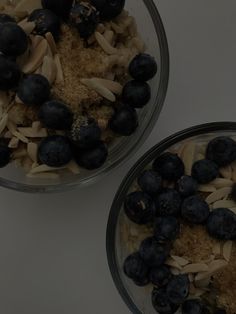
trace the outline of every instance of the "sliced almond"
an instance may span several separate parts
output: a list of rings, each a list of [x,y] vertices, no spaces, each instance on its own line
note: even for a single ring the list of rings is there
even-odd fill
[[[174,268],[176,268],[180,270],[181,272],[182,268],[174,259],[170,258],[168,258],[165,263],[165,264]]]
[[[89,88],[94,90],[103,97],[111,101],[111,102],[115,102],[116,98],[114,94],[108,89],[104,87],[100,84],[99,84],[95,81],[92,80],[94,79],[81,79],[80,81]]]
[[[40,43],[40,42],[44,40],[44,37],[39,35],[33,35],[32,37],[31,35],[32,49],[32,50],[36,49],[36,48]]]
[[[36,25],[34,22],[30,22],[26,20],[28,19],[26,19],[17,24],[24,30],[24,32],[28,35],[30,35],[33,31],[35,29]]]
[[[59,179],[60,177],[61,176],[57,173],[51,172],[45,172],[43,173],[38,173],[34,174],[30,173],[27,174],[27,177],[32,178],[48,179]]]
[[[143,53],[146,49],[145,43],[143,41],[140,37],[134,37],[132,40],[133,45],[136,47],[139,53]]]
[[[171,255],[171,258],[177,262],[180,266],[185,266],[190,263],[188,260],[182,257],[174,255]]]
[[[13,137],[10,141],[8,145],[9,148],[17,148],[19,144],[19,139],[15,137]]]
[[[110,55],[117,54],[118,52],[118,50],[112,46],[111,45],[105,38],[103,35],[98,32],[95,32],[95,37],[98,43],[105,52]]]
[[[16,131],[12,131],[12,134],[16,137],[21,141],[22,141],[22,142],[27,144],[29,141],[23,134],[15,130]]]
[[[111,28],[118,34],[122,34],[124,31],[123,27],[122,27],[119,25],[113,22],[110,22]]]
[[[6,132],[3,136],[4,138],[11,139],[13,136],[11,132],[10,131],[6,131]]]
[[[204,272],[209,270],[208,265],[204,263],[192,263],[194,264],[185,265],[187,266],[183,267],[182,272],[183,273],[193,273]]]
[[[194,141],[190,141],[192,142],[187,143],[184,148],[181,155],[182,155],[182,159],[184,163],[185,167],[185,172],[187,175],[191,175],[192,167],[194,161],[194,157],[196,148],[195,142]]]
[[[121,84],[117,82],[110,80],[99,78],[92,78],[93,81],[98,83],[99,84],[100,84],[111,91],[113,93],[119,95],[122,93],[123,88]]]
[[[1,119],[0,122],[0,134],[2,134],[2,133],[6,127],[8,122],[8,114],[4,114]]]
[[[9,15],[14,15],[15,19],[18,21],[22,20],[23,19],[28,16],[28,12],[24,10],[25,11],[21,11],[13,10],[15,11],[11,14]]]
[[[233,242],[231,241],[227,241],[223,246],[223,256],[227,262],[229,262],[231,257],[232,249]]]
[[[60,58],[58,54],[57,53],[54,57],[54,61],[56,65],[57,69],[57,73],[56,80],[58,83],[63,82],[64,82],[64,77],[61,64]]]
[[[177,154],[182,160],[182,154],[185,147],[186,143],[181,143],[177,149],[176,154],[177,152]]]
[[[195,288],[194,295],[193,293],[194,297],[196,297],[197,298],[201,296],[206,293],[206,290],[204,289],[199,288]]]
[[[206,157],[201,153],[197,153],[195,156],[194,160],[195,162],[201,160],[202,160]]]
[[[222,208],[227,208],[236,207],[236,203],[234,201],[230,200],[218,200],[220,201],[215,201],[217,202],[213,203],[213,209]]]
[[[56,167],[50,167],[44,164],[40,165],[39,166],[32,169],[31,168],[30,174],[33,174],[47,172],[54,172],[56,170],[61,170],[65,168],[65,167],[58,168]]]
[[[103,35],[104,37],[107,41],[109,43],[112,45],[114,38],[114,32],[111,30],[106,30]]]
[[[194,282],[194,284],[196,287],[197,288],[205,288],[209,286],[211,282],[211,278],[210,277],[202,280],[198,280]]]
[[[44,38],[33,51],[32,51],[27,63],[23,66],[22,70],[23,72],[28,74],[33,72],[42,64],[44,56],[46,55],[48,46],[47,42]]]
[[[180,270],[176,268],[170,267],[170,270],[173,275],[179,275],[180,274]]]
[[[137,25],[136,21],[134,17],[131,17],[132,20],[128,28],[128,30],[129,34],[133,37],[137,35],[138,31],[137,29]]]
[[[56,78],[57,72],[57,68],[54,61],[51,57],[47,56],[45,56],[43,60],[43,62],[41,72],[42,75],[47,78],[50,84],[53,84]]]
[[[189,272],[188,276],[190,283],[194,282],[194,275],[190,273]]]
[[[71,160],[67,165],[67,169],[68,169],[74,174],[78,174],[80,173],[80,169],[77,163],[73,160]]]
[[[215,192],[216,190],[217,189],[213,186],[209,184],[202,184],[204,185],[199,185],[198,187],[198,191],[201,192]]]
[[[47,130],[44,128],[42,128],[38,130],[36,130],[30,127],[19,127],[18,129],[20,133],[24,135],[25,137],[34,138],[38,138],[47,137],[48,135]]]
[[[17,63],[21,69],[24,67],[24,66],[28,61],[30,54],[30,49],[27,49],[25,53],[17,58]],[[20,101],[20,100],[17,96],[16,98],[16,102],[19,103],[23,103],[18,101]]]
[[[26,12],[30,13],[36,9],[38,9],[42,8],[41,0],[23,0],[19,1],[15,8],[15,12],[20,11],[28,11]]]
[[[236,207],[232,207],[228,209],[230,210],[234,213],[236,214]]]
[[[217,178],[211,182],[211,185],[215,186],[217,190],[218,189],[225,187],[232,187],[233,183],[233,181],[229,179],[223,178]]]
[[[223,178],[230,179],[232,178],[232,169],[230,165],[227,166],[223,167],[222,166],[219,170],[219,171]]]
[[[40,130],[42,127],[42,125],[40,121],[34,121],[32,124],[32,129],[36,131],[36,132]]]
[[[231,187],[225,187],[220,189],[219,189],[212,193],[207,197],[205,201],[209,204],[211,204],[217,201],[222,199],[226,196],[228,196],[231,192]]]
[[[35,143],[32,142],[28,143],[27,147],[27,151],[29,156],[33,162],[37,162],[38,157],[37,159],[38,145]]]
[[[209,264],[209,269],[211,272],[215,272],[227,266],[228,264],[225,260],[221,259],[216,259],[218,260],[215,260],[210,263]]]
[[[57,49],[55,41],[53,35],[49,32],[47,32],[45,36],[48,43],[50,47],[53,54],[54,56],[57,52]]]
[[[221,244],[222,243],[218,242],[213,246],[212,253],[215,255],[220,255],[221,253]]]

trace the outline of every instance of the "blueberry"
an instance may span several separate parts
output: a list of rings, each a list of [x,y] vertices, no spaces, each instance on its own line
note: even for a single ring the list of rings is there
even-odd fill
[[[182,216],[187,222],[195,224],[204,224],[207,220],[209,216],[210,212],[209,205],[198,195],[192,195],[194,196],[190,196],[183,201],[181,209]]]
[[[93,6],[88,3],[75,3],[70,12],[70,21],[78,30],[81,37],[82,38],[86,39],[90,37],[95,31],[99,21],[99,14],[97,10]]]
[[[211,160],[221,167],[225,166],[231,163],[235,160],[236,160],[236,142],[232,139],[230,137],[222,136],[214,139],[209,142],[207,147],[206,156],[207,159]]]
[[[170,249],[168,245],[161,244],[153,237],[149,237],[142,241],[139,251],[141,257],[148,266],[153,267],[158,267],[164,264],[169,254]]]
[[[137,252],[136,252],[127,257],[124,263],[123,268],[124,272],[126,276],[133,280],[138,286],[143,286],[148,284],[149,282],[148,273],[149,275],[149,269],[140,256],[141,255]]]
[[[149,85],[145,82],[138,81],[134,80],[133,80],[126,83],[123,89],[122,96],[122,98],[123,102],[135,108],[142,108],[149,102],[151,95],[151,90]]]
[[[45,103],[41,106],[38,115],[39,119],[43,124],[46,128],[57,130],[66,130],[70,129],[73,121],[73,114],[69,108],[64,104],[58,101],[54,100]]]
[[[155,171],[151,170],[145,170],[138,178],[138,183],[140,187],[142,190],[143,191],[151,195],[155,195],[161,188],[162,184],[162,180],[160,176]]]
[[[87,117],[83,116],[79,116],[75,118],[70,131],[69,136],[69,137],[74,144],[79,147],[83,148],[87,148],[92,147],[100,140],[101,136],[101,130],[98,125],[96,121],[92,118]]]
[[[107,158],[108,154],[108,150],[106,145],[101,141],[99,141],[92,146],[94,147],[81,149],[76,149],[75,154],[75,158],[78,165],[88,170],[92,170],[100,168],[105,162]]]
[[[64,19],[67,19],[69,15],[70,10],[72,6],[73,0],[42,0],[42,7],[45,9],[47,9],[53,12],[58,16]]]
[[[210,235],[215,238],[222,240],[235,240],[236,238],[236,215],[230,210],[226,208],[218,208],[211,212],[209,217],[207,221],[207,230]]]
[[[139,81],[147,81],[151,79],[156,75],[157,71],[157,64],[154,58],[151,56],[147,54],[142,53],[134,57],[129,66],[129,72],[131,76],[135,79]]]
[[[4,55],[9,56],[13,56],[15,57],[21,55],[27,50],[28,46],[28,38],[25,32],[15,23],[11,22],[7,22],[2,24],[1,23],[0,32],[0,50]]]
[[[210,314],[209,310],[208,309],[200,300],[196,299],[189,299],[185,301],[182,306],[182,314]]]
[[[0,23],[5,23],[9,22],[16,23],[15,19],[11,16],[10,15],[1,13],[0,16]]]
[[[159,217],[155,220],[154,229],[154,235],[156,239],[160,242],[164,242],[173,241],[176,239],[179,234],[180,230],[180,224],[178,220],[174,217],[170,216],[165,216],[167,217]]]
[[[125,0],[91,0],[92,5],[97,8],[97,9],[100,13],[100,16],[102,20],[110,20],[114,18],[119,15],[122,11],[124,7],[125,3]]]
[[[192,171],[192,177],[196,180],[201,184],[205,184],[210,182],[219,176],[219,170],[217,165],[213,162],[209,160],[206,159],[197,161],[193,164]]]
[[[188,296],[189,292],[190,284],[189,280],[188,275],[176,275],[178,276],[173,276],[171,280],[169,282],[166,288],[167,294],[170,301],[174,304],[179,304],[183,303]]]
[[[37,105],[37,106],[41,105],[50,98],[50,86],[48,80],[43,76],[39,74],[31,74],[22,79],[18,87],[18,96],[22,101],[24,104],[29,105]]]
[[[47,9],[36,9],[29,15],[28,20],[28,21],[35,22],[36,26],[34,30],[34,33],[40,35],[44,35],[48,32],[51,32],[55,40],[57,40],[59,36],[60,32],[60,27],[61,25],[60,18],[51,11]]]
[[[0,144],[0,168],[2,168],[6,166],[10,161],[11,155],[11,151],[8,147],[7,145]]]
[[[172,303],[171,302],[169,299],[167,294],[165,288],[159,288],[161,289],[154,288],[152,292],[152,304],[155,310],[160,314],[175,314],[179,306]]]
[[[63,136],[57,135],[53,135],[55,136],[49,136],[47,137],[40,143],[38,151],[38,158],[40,162],[47,165],[51,167],[60,167],[66,165],[72,158],[72,152],[70,144],[67,138]]]
[[[0,56],[0,90],[8,90],[16,87],[21,77],[21,72],[17,64],[14,62],[5,58],[6,57]]]
[[[112,131],[119,134],[124,136],[128,136],[134,133],[138,126],[138,119],[136,111],[131,107],[127,105],[124,105],[117,109],[116,110],[109,123],[109,125]]]
[[[149,276],[151,283],[158,287],[161,287],[166,286],[172,276],[172,275],[169,268],[168,267],[163,265],[163,266],[158,267],[154,268],[151,268],[150,273],[149,271]]]
[[[171,181],[175,181],[177,180],[184,175],[184,166],[183,161],[179,158],[177,154],[173,154],[169,152],[167,152],[163,154],[156,158],[153,164],[153,169],[159,173],[162,177],[164,179]]]
[[[176,190],[172,189],[165,189],[156,197],[155,202],[158,216],[178,216],[180,212],[181,204],[182,200],[180,195]]]
[[[181,196],[185,197],[190,196],[196,193],[198,189],[198,185],[197,181],[190,176],[185,175],[180,178],[177,183],[177,189],[181,195]]]
[[[131,193],[126,196],[124,203],[124,210],[129,219],[134,222],[138,224],[145,224],[149,222],[153,219],[155,212],[155,206],[154,202],[151,197],[147,194],[143,192],[136,191]]]
[[[217,308],[214,312],[214,314],[227,314],[226,310],[221,308]]]

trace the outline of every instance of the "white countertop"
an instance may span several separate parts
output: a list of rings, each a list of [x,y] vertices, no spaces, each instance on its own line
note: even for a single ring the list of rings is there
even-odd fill
[[[223,1],[219,0],[155,0],[164,22],[169,43],[171,63],[170,83],[165,105],[158,122],[150,137],[134,157],[130,161],[97,184],[86,189],[53,195],[28,195],[0,189],[0,314],[128,314],[129,311],[118,294],[110,276],[106,258],[105,237],[107,218],[113,197],[124,175],[133,163],[149,148],[168,135],[188,126],[205,122],[236,119],[236,104],[235,100],[236,88],[235,82],[236,72],[236,0]]]

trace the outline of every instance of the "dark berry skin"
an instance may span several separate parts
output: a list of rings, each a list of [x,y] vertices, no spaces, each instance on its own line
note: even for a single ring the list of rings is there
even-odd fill
[[[209,205],[198,195],[194,195],[185,199],[182,204],[181,208],[181,212],[182,216],[187,222],[195,224],[204,224],[207,220],[209,216],[210,212]]]
[[[6,166],[10,161],[11,155],[11,151],[9,147],[8,149],[8,146],[1,144],[0,145],[0,168],[2,168]]]
[[[9,56],[16,57],[21,55],[27,50],[28,46],[28,38],[25,32],[16,23],[12,22],[8,22],[1,24],[0,31],[0,50],[4,55]]]
[[[154,237],[151,237],[147,238],[141,243],[139,251],[141,257],[148,266],[153,267],[158,267],[164,264],[169,254],[170,249],[168,245],[160,244]]]
[[[177,304],[179,305],[184,302],[187,297],[188,297],[190,284],[189,280],[188,275],[176,275],[178,276],[173,276],[171,280],[169,282],[166,288],[166,291],[169,299],[173,304]]]
[[[192,170],[192,176],[197,182],[201,184],[205,184],[210,182],[217,178],[219,175],[219,170],[217,165],[213,162],[209,160],[205,159],[203,160],[196,161],[193,165]]]
[[[217,208],[219,209],[215,209],[211,212],[209,217],[207,221],[207,230],[210,235],[211,236],[218,239],[223,240],[235,240],[236,238],[236,216],[233,212],[228,209],[224,208]]]
[[[157,64],[154,58],[151,56],[147,54],[142,53],[142,54],[137,55],[131,62],[129,66],[129,72],[132,77],[137,80],[142,82],[147,81],[151,79],[156,75],[157,71]]]
[[[141,255],[137,252],[136,252],[127,257],[124,263],[123,268],[124,272],[126,276],[133,280],[136,285],[140,286],[144,286],[148,284],[149,283],[149,279],[148,275],[149,273],[149,269],[140,256]]]
[[[182,306],[182,314],[210,314],[210,311],[208,309],[200,300],[196,299],[189,299],[184,302]]]
[[[87,39],[88,38],[94,33],[99,22],[99,13],[93,6],[88,3],[87,2],[85,6],[83,3],[76,3],[72,8],[70,12],[70,20],[71,24],[77,28],[79,32],[81,38]]]
[[[173,154],[169,152],[167,152],[163,154],[156,158],[153,164],[153,169],[159,173],[163,179],[165,179],[171,181],[175,181],[177,180],[184,175],[184,166],[183,161],[179,158],[177,154]]]
[[[46,128],[57,130],[69,130],[71,127],[73,120],[73,114],[72,112],[66,105],[61,102],[54,100],[45,103],[40,107],[38,115],[39,119]]]
[[[9,22],[16,23],[15,19],[11,16],[10,15],[1,13],[0,16],[0,23],[5,23]]]
[[[72,6],[73,0],[43,0],[41,1],[43,9],[47,9],[53,12],[58,16],[64,19],[67,19],[69,15],[70,10]]]
[[[196,180],[190,176],[185,176],[187,175],[183,176],[177,181],[177,189],[181,196],[186,197],[196,194],[196,193],[198,189],[198,184]]]
[[[172,189],[162,189],[164,190],[160,193],[158,195],[155,199],[155,201],[157,212],[157,216],[178,216],[180,213],[181,204],[182,200],[180,195],[176,190]]]
[[[122,96],[122,100],[124,103],[129,105],[134,108],[143,108],[149,101],[151,97],[151,90],[149,85],[145,82],[138,81],[134,80],[127,82],[123,88]]]
[[[7,91],[7,90],[16,88],[17,84],[18,84],[21,77],[21,72],[17,64],[14,62],[2,56],[0,56],[0,90],[2,90]]]
[[[171,302],[169,299],[165,288],[159,288],[161,289],[154,288],[152,292],[152,304],[157,313],[162,314],[175,314],[179,306],[172,303]]]
[[[145,170],[138,178],[138,183],[139,185],[142,190],[143,191],[151,195],[155,195],[161,189],[162,185],[162,179],[158,174],[158,173],[152,170]]]
[[[214,162],[220,167],[226,166],[227,165],[231,163],[235,160],[236,160],[236,142],[232,139],[230,137],[222,136],[214,139],[209,142],[207,147],[206,154],[206,158],[213,161]]]
[[[155,206],[154,202],[151,197],[147,194],[143,192],[136,191],[131,193],[126,196],[124,203],[124,210],[126,214],[129,219],[137,224],[145,224],[149,222],[153,219],[155,212]]]
[[[149,271],[149,276],[151,283],[158,287],[161,287],[166,286],[172,276],[172,275],[169,268],[166,266],[162,266],[155,268],[151,268],[150,273]]]
[[[39,106],[41,105],[49,99],[50,95],[50,85],[47,79],[43,76],[39,74],[31,74],[22,79],[18,87],[18,96],[22,101],[24,104],[29,105],[35,105]]]
[[[60,18],[51,11],[47,9],[36,9],[29,15],[28,20],[28,21],[35,22],[36,26],[33,32],[39,35],[44,35],[48,32],[51,32],[55,40],[59,38],[61,22],[60,23]]]
[[[91,4],[100,12],[100,16],[102,20],[110,20],[114,18],[119,15],[122,11],[124,7],[125,3],[125,0],[91,0]]]
[[[154,235],[156,239],[160,242],[165,242],[174,241],[177,237],[179,235],[180,229],[180,224],[178,220],[174,217],[172,216],[169,216],[165,217],[160,217],[156,218],[154,226]]]
[[[88,170],[92,170],[100,168],[105,162],[108,156],[108,151],[107,146],[101,141],[96,142],[98,143],[94,143],[93,147],[88,148],[80,149],[75,148],[75,159],[79,166],[80,166]]]
[[[38,158],[40,162],[47,165],[51,167],[61,167],[67,164],[72,158],[72,152],[70,144],[67,138],[63,136],[57,135],[53,135],[55,136],[51,136],[47,137],[40,143],[38,151]]]
[[[112,131],[120,135],[126,136],[130,136],[133,132],[134,133],[138,126],[138,119],[136,111],[131,107],[127,105],[124,105],[119,108],[117,108],[114,114],[109,122],[109,125]]]
[[[72,142],[76,147],[83,148],[90,148],[94,146],[100,140],[101,136],[101,130],[98,125],[96,121],[92,118],[78,116],[80,117],[75,118],[70,131],[69,133],[69,137]]]

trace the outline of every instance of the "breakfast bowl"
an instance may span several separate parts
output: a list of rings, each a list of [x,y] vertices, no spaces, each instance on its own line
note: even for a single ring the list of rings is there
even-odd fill
[[[167,42],[163,25],[157,9],[152,1],[138,1],[128,0],[116,2],[122,5],[109,10],[96,7],[97,1],[74,1],[72,9],[59,6],[66,1],[50,1],[15,0],[2,2],[0,14],[0,44],[2,68],[8,66],[14,75],[12,80],[3,85],[0,77],[0,103],[1,107],[0,126],[1,136],[0,155],[3,159],[0,163],[0,186],[26,192],[47,192],[62,191],[94,182],[122,163],[138,149],[150,133],[157,120],[163,105],[167,89],[169,73],[169,58]],[[19,34],[13,48],[6,45],[15,34]],[[19,30],[12,24],[17,22]],[[9,32],[9,39],[4,37]]]
[[[108,220],[106,246],[109,266],[116,288],[131,312],[136,314],[175,313],[197,313],[235,313],[236,307],[235,296],[236,213],[236,122],[215,122],[189,128],[170,136],[152,148],[140,158],[127,174],[120,186],[113,202]]]

